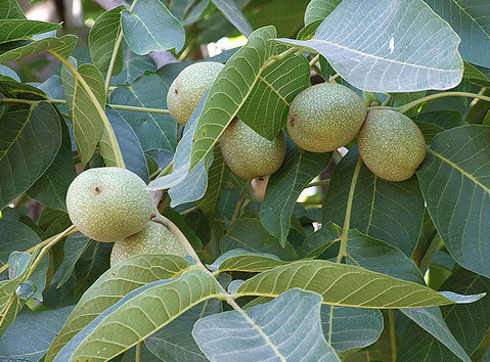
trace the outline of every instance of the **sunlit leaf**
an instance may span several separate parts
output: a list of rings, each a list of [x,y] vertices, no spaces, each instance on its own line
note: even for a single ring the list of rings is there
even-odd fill
[[[43,22],[41,21],[18,19],[8,19],[0,18],[0,43],[17,40],[25,39],[29,39],[32,35],[37,34],[49,32],[60,28],[60,24]]]
[[[48,38],[32,42],[32,43],[10,50],[0,54],[0,63],[5,63],[11,61],[15,61],[27,56],[50,50],[62,56],[68,56],[76,46],[78,41],[77,37],[73,35],[66,35],[59,38]]]

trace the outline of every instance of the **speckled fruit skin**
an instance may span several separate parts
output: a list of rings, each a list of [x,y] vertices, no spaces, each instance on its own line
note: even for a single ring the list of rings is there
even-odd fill
[[[175,78],[170,87],[167,96],[167,106],[170,113],[180,124],[185,124],[190,117],[193,111],[197,105],[201,97],[211,86],[221,70],[223,69],[224,65],[217,62],[198,62],[187,67]]]
[[[150,221],[146,225],[141,231],[121,241],[117,241],[114,245],[111,254],[111,267],[123,261],[132,256],[143,254],[154,254],[175,255],[185,257],[187,254],[184,248],[179,242],[173,233],[168,228],[161,224],[156,222]]]
[[[426,147],[424,138],[422,133],[418,127],[411,119],[400,113],[390,110],[380,109],[370,111],[364,124],[359,134],[358,140],[360,153],[362,159],[366,165],[376,176],[389,181],[403,181],[408,179],[413,176],[415,172],[426,156]]]
[[[329,83],[321,83],[306,89],[297,95],[291,103],[288,117],[287,130],[290,137],[300,148],[312,152],[329,152],[347,144],[355,138],[366,116],[366,108],[362,99],[350,89],[341,85]]]
[[[234,120],[226,129],[221,138],[220,145],[224,160],[233,173],[243,179],[250,180],[256,177],[270,175],[279,169],[284,160],[286,152],[286,146],[285,135],[282,133],[272,141],[266,139],[255,132],[243,122],[239,120]]]
[[[154,207],[150,195],[143,180],[129,170],[115,167],[106,167],[104,168],[94,168],[83,172],[75,178],[68,189],[66,201],[69,217],[78,230],[87,236],[97,241],[110,242],[123,239],[142,230],[151,217]]]

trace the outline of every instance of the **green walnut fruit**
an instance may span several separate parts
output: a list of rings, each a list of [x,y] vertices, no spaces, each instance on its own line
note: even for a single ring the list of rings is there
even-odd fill
[[[284,160],[286,152],[286,145],[285,136],[282,132],[278,137],[271,141],[261,136],[243,122],[239,120],[234,120],[226,129],[223,134],[220,141],[220,145],[224,160],[233,173],[243,179],[250,180],[256,177],[261,177],[270,175],[279,169]]]
[[[402,114],[391,110],[383,109],[370,111],[364,124],[360,131],[358,139],[360,154],[362,159],[366,165],[376,176],[389,181],[402,181],[410,178],[415,172],[426,156],[426,147],[424,137],[417,125],[409,118]]]
[[[198,104],[201,97],[212,85],[221,70],[223,69],[224,65],[217,62],[199,62],[186,67],[174,80],[169,89],[167,96],[167,105],[170,113],[180,124],[185,124]]]
[[[111,242],[123,239],[142,230],[151,217],[154,208],[150,194],[143,180],[129,170],[115,167],[107,167],[103,168],[95,168],[85,171],[76,177],[69,187],[66,199],[68,213],[71,220],[78,230],[87,236],[98,241]]]
[[[329,83],[321,83],[306,89],[297,95],[291,103],[288,117],[287,130],[290,137],[300,148],[312,152],[329,152],[347,144],[353,140],[361,127],[366,115],[366,108],[362,99],[354,92],[345,86]]]
[[[165,226],[159,223],[150,220],[141,231],[123,240],[118,241],[114,244],[111,255],[111,267],[123,261],[132,256],[143,254],[152,254],[175,255],[185,257],[187,254],[184,248],[177,239],[175,235]]]

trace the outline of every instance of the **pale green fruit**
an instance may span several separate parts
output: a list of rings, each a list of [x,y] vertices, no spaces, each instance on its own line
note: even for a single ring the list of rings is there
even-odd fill
[[[185,257],[187,254],[184,248],[173,233],[165,226],[159,223],[150,220],[141,231],[121,241],[118,241],[114,244],[111,255],[111,267],[123,261],[132,256],[143,254],[152,254],[175,255]]]
[[[291,103],[288,117],[287,128],[288,133],[292,140],[301,148],[311,152],[330,152],[351,142],[357,134],[366,116],[366,108],[362,99],[354,92],[345,86],[329,83],[321,83],[306,89],[297,95]]]
[[[389,181],[402,181],[411,178],[426,156],[426,147],[424,137],[417,125],[409,118],[402,114],[391,110],[383,109],[370,111],[364,124],[359,134],[358,140],[360,153],[362,159],[366,165],[376,176]]]
[[[223,69],[224,65],[217,62],[200,62],[191,65],[182,70],[172,83],[167,94],[167,106],[170,113],[180,124],[185,124],[198,104],[201,97],[212,85],[221,70]]]
[[[68,213],[72,222],[80,232],[97,241],[111,242],[123,239],[142,230],[151,217],[154,208],[150,194],[143,180],[127,169],[111,167],[95,168],[85,171],[76,177],[69,187],[66,199]]]
[[[233,173],[243,179],[248,180],[258,177],[270,175],[279,169],[284,160],[286,151],[286,144],[285,137],[283,133],[272,141],[262,137],[240,120],[234,120],[226,129],[221,138],[220,145],[224,160]]]

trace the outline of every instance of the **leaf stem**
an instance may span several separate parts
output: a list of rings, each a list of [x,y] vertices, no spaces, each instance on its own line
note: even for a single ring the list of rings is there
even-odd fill
[[[290,55],[296,53],[299,49],[296,47],[292,47],[279,54],[269,57],[269,59],[265,62],[261,68],[264,69],[265,69],[276,62],[281,60]]]
[[[390,341],[391,360],[392,362],[396,362],[397,360],[397,340],[396,336],[395,315],[395,311],[391,308],[388,312],[389,329]]]
[[[309,65],[311,67],[313,67],[318,61],[320,57],[320,54],[317,54],[310,60]]]
[[[394,109],[401,113],[404,113],[413,108],[423,103],[433,100],[446,97],[464,97],[475,98],[486,101],[490,102],[490,97],[486,95],[467,92],[460,92],[454,91],[452,92],[443,92],[429,95],[418,99],[408,103],[404,105]]]
[[[347,251],[348,235],[350,227],[350,221],[355,190],[361,167],[362,163],[361,158],[359,157],[355,166],[354,172],[352,178],[347,202],[346,209],[342,231],[340,237],[340,248],[336,260],[339,264],[341,262],[343,257],[347,256]]]
[[[89,97],[97,111],[102,121],[112,150],[114,154],[114,160],[117,167],[125,168],[125,163],[118,142],[111,124],[107,117],[107,116],[103,107],[95,96],[92,90],[85,80],[80,74],[74,66],[66,59],[64,57],[53,51],[49,51],[52,55],[60,61],[72,74],[74,78],[78,81]]]
[[[123,37],[122,25],[120,25],[118,35],[115,42],[113,52],[112,52],[110,61],[105,80],[105,92],[107,96],[107,94],[109,90],[110,82],[116,61],[122,41]],[[134,8],[138,0],[134,0],[131,5],[129,11],[131,12]]]
[[[135,362],[141,362],[142,360],[142,343],[144,342],[140,342],[136,344],[135,349]]]

